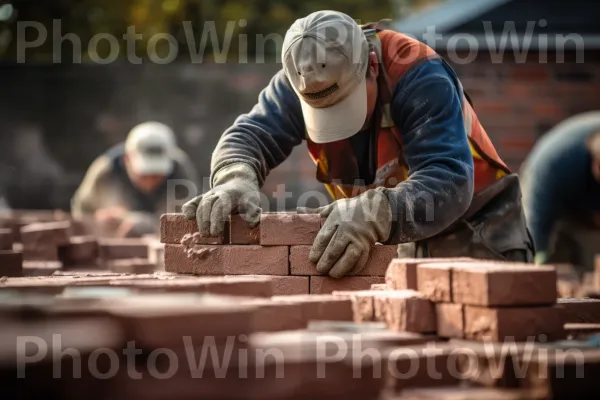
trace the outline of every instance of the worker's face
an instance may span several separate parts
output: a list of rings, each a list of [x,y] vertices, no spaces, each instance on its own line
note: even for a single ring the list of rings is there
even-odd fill
[[[124,158],[129,177],[134,186],[139,190],[145,193],[151,193],[160,185],[165,181],[166,177],[165,175],[160,175],[156,174],[150,175],[143,175],[135,172],[131,166],[131,163],[126,155]]]
[[[377,80],[379,73],[379,65],[375,51],[369,54],[369,58],[368,73],[366,78],[367,86],[367,117],[364,128],[368,126],[375,111],[375,108],[377,104],[378,90]]]

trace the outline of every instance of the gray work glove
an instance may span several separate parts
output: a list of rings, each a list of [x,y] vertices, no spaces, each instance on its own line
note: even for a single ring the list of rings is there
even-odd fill
[[[197,220],[199,231],[202,236],[209,237],[220,236],[224,231],[225,224],[231,214],[237,212],[244,218],[250,227],[256,227],[260,221],[261,207],[258,180],[254,171],[250,166],[244,163],[237,163],[226,167],[217,172],[213,181],[213,188],[208,192],[193,199],[182,206],[182,211],[187,218]]]
[[[309,260],[317,265],[318,272],[336,278],[355,274],[365,267],[372,246],[379,242],[385,242],[389,238],[392,224],[392,210],[383,188],[369,190],[354,198],[338,200],[326,206],[315,209],[299,207],[297,213],[315,213],[327,218],[316,238],[309,254]]]

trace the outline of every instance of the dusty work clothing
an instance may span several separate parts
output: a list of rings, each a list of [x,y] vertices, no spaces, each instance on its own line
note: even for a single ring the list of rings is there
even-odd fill
[[[474,252],[488,258],[500,258],[515,251],[520,252],[519,259],[531,259],[531,245],[521,210],[519,186],[516,176],[503,183],[510,171],[499,157],[462,90],[459,79],[449,65],[430,48],[413,39],[395,32],[371,30],[368,37],[380,60],[377,110],[368,129],[346,140],[325,144],[312,143],[307,137],[299,101],[283,71],[279,72],[260,96],[258,103],[251,112],[238,118],[233,126],[224,133],[213,155],[212,174],[233,163],[244,162],[254,168],[261,184],[270,171],[286,159],[294,147],[305,141],[317,168],[316,178],[326,185],[334,200],[355,196],[371,188],[382,186],[394,189],[386,192],[393,211],[393,225],[388,243],[422,242],[427,239],[443,237],[450,227],[455,232],[471,228],[457,222],[466,214],[479,220],[514,218],[510,223],[494,223],[497,228],[517,228],[513,231],[503,231],[502,235],[512,238],[509,243],[491,243],[492,251],[487,241],[481,245],[485,250]],[[515,180],[517,184],[510,213],[505,212],[506,204],[484,196],[485,204],[476,203],[477,212],[468,213],[474,197],[488,188],[500,200]],[[473,241],[462,245],[465,256],[474,254]],[[438,244],[436,255],[449,251]],[[489,240],[499,238],[500,233],[496,232]]]
[[[122,144],[112,148],[95,160],[89,169],[83,181],[72,200],[72,211],[74,215],[93,215],[97,210],[119,207],[138,214],[139,218],[145,214],[156,226],[157,217],[168,211],[175,211],[167,209],[169,199],[168,182],[176,179],[187,180],[197,184],[197,175],[191,162],[188,157],[183,151],[179,151],[174,155],[175,167],[165,181],[151,193],[145,193],[139,190],[130,180],[124,161],[124,148]],[[186,198],[190,193],[184,193],[188,188],[184,185],[173,185],[175,191],[173,200]]]
[[[558,125],[548,133],[538,142],[523,166],[523,186],[525,209],[529,226],[538,252],[553,252],[552,239],[556,235],[558,226],[567,221],[567,226],[581,225],[596,229],[594,221],[600,214],[600,184],[592,175],[592,157],[586,145],[587,140],[594,132],[600,132],[600,112],[589,112],[569,119]]]

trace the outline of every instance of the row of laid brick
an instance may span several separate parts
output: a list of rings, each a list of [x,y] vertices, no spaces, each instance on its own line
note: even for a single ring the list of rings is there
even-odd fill
[[[565,338],[564,326],[566,319],[562,310],[556,306],[496,308],[447,303],[434,303],[418,292],[411,290],[370,290],[368,291],[335,291],[334,295],[350,298],[353,302],[354,320],[358,322],[369,322],[376,321],[385,322],[391,330],[436,334],[441,337],[461,339],[501,341],[511,338],[518,341],[538,338],[543,333],[547,340],[559,340]],[[571,316],[578,313],[572,311]]]
[[[262,213],[259,226],[251,229],[241,215],[230,216],[224,233],[217,237],[202,237],[198,232],[198,227],[195,220],[189,220],[181,214],[165,214],[161,216],[161,242],[167,244],[180,244],[185,241],[191,244],[201,244],[218,245],[225,244],[248,245],[279,246],[302,245],[312,245],[322,225],[322,219],[319,215],[311,214],[300,214],[289,212],[282,213]]]
[[[310,262],[308,257],[311,246],[307,245],[289,246],[233,245],[188,245],[165,244],[165,269],[170,272],[203,275],[254,274],[275,275],[312,276],[320,275],[315,264]],[[388,245],[377,245],[372,247],[368,260],[364,269],[359,272],[357,276],[371,276],[384,277],[390,262],[397,257],[397,247]]]
[[[140,291],[149,292],[176,292],[211,293],[227,295],[260,297],[276,295],[284,295],[330,294],[336,290],[368,290],[372,284],[382,282],[383,278],[373,277],[350,277],[339,280],[325,277],[274,276],[258,275],[196,276],[163,273],[145,274],[138,274],[139,271],[122,271],[118,272],[104,271],[87,272],[65,271],[55,271],[50,263],[33,262],[27,267],[41,269],[50,269],[52,273],[39,273],[35,276],[15,278],[3,278],[0,282],[0,290],[15,290],[23,292],[57,294],[63,293],[65,289],[75,287],[110,287],[129,288],[136,292]],[[144,262],[140,261],[140,266],[145,267]]]

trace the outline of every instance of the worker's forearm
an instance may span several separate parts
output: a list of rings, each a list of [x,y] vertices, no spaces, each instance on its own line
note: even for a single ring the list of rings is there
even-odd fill
[[[419,241],[439,234],[460,218],[466,211],[470,205],[473,192],[473,185],[472,180],[459,177],[455,175],[454,183],[431,185],[424,184],[420,182],[410,180],[393,189],[387,190],[386,193],[392,209],[393,215],[392,231],[388,243],[395,244]]]
[[[221,169],[234,163],[242,162],[247,164],[254,169],[261,185],[270,171],[284,161],[296,146],[302,142],[304,134],[304,124],[299,101],[282,70],[272,80],[267,88],[261,92],[258,102],[250,113],[240,116],[235,122],[222,136],[213,154],[211,166],[211,183],[213,182],[215,174]]]

